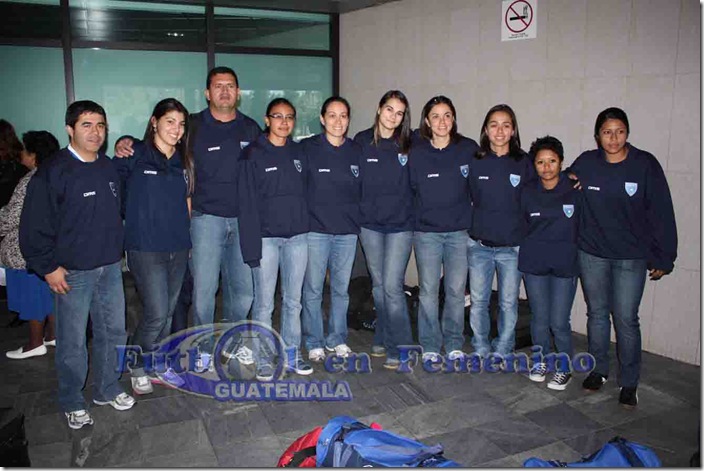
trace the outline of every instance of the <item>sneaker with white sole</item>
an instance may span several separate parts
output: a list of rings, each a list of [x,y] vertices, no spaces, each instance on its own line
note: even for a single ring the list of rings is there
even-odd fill
[[[274,367],[270,364],[266,363],[257,366],[256,373],[256,379],[260,381],[272,381],[274,377]]]
[[[384,362],[382,366],[386,369],[393,370],[397,370],[399,367],[401,363],[399,359],[393,358],[388,358],[388,356],[385,362]]]
[[[115,409],[121,411],[127,410],[133,407],[135,403],[135,399],[128,394],[123,392],[118,395],[113,399],[109,401],[100,401],[94,398],[93,402],[97,405],[111,405]]]
[[[373,345],[371,348],[371,353],[369,354],[373,357],[382,357],[386,356],[386,350],[384,346],[377,345]]]
[[[238,360],[240,364],[245,365],[249,365],[254,364],[253,351],[245,345],[241,345],[234,353],[231,351],[225,350],[221,351],[223,356],[229,359],[234,359]]]
[[[185,382],[185,380],[171,368],[169,368],[163,373],[158,373],[154,376],[150,377],[151,384],[163,385],[169,387],[178,387],[182,386]]]
[[[346,358],[352,351],[346,344],[342,343],[332,348],[326,346],[325,348],[329,351],[331,352],[335,352],[335,355],[342,358]]]
[[[539,362],[534,364],[529,374],[529,380],[536,382],[544,382],[546,378],[547,372],[547,364],[543,362]]]
[[[153,393],[153,387],[150,380],[148,376],[144,375],[145,376],[131,377],[131,383],[133,392],[138,395],[141,395]]]
[[[287,365],[287,371],[296,373],[296,374],[305,376],[309,375],[313,373],[313,369],[310,364],[309,364],[304,360],[298,356],[293,362],[293,364]]]
[[[308,354],[308,358],[310,361],[317,362],[321,362],[325,360],[326,356],[325,352],[323,348],[315,348],[311,350],[310,350]]]
[[[437,362],[440,357],[439,353],[433,352],[424,352],[422,356],[422,362],[424,362],[429,361],[433,363]]]
[[[454,361],[459,359],[463,359],[467,356],[466,355],[463,351],[459,350],[454,350],[450,352],[449,353],[447,357],[449,361]]]
[[[553,374],[553,375],[547,386],[549,389],[561,391],[566,389],[567,385],[571,382],[571,374],[569,373],[557,372]]]
[[[195,364],[195,373],[202,373],[213,369],[214,367],[211,356],[211,354],[207,353],[200,353],[196,359]]]
[[[68,422],[68,426],[72,429],[76,430],[81,428],[86,425],[93,425],[94,422],[90,414],[87,410],[82,409],[70,412],[64,412]]]

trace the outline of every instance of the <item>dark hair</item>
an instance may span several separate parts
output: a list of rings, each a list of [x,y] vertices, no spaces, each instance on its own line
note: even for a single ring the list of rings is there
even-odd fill
[[[235,80],[235,84],[239,89],[239,84],[238,77],[234,70],[228,67],[224,66],[218,66],[210,70],[207,76],[206,85],[206,89],[209,89],[213,76],[217,74],[228,74],[233,76]]]
[[[107,122],[106,113],[103,107],[95,102],[88,100],[82,100],[80,101],[76,101],[69,105],[66,111],[65,118],[65,125],[69,126],[73,128],[81,115],[85,113],[93,113],[101,115]]]
[[[348,115],[351,119],[351,108],[348,101],[344,98],[340,96],[331,96],[325,100],[321,107],[320,116],[324,116],[330,104],[334,102],[338,102],[342,103],[346,107]]]
[[[185,121],[184,134],[180,140],[176,145],[176,148],[180,154],[182,159],[182,165],[188,177],[188,190],[189,194],[193,192],[194,179],[193,158],[186,143],[187,143],[189,127],[189,115],[188,111],[182,103],[174,98],[167,98],[158,102],[155,106],[146,127],[143,140],[150,145],[156,147],[154,140],[155,130],[155,126],[151,121],[151,117],[158,121],[162,117],[169,112],[174,111],[182,113]]]
[[[450,132],[450,140],[452,143],[456,143],[460,136],[457,130],[457,124],[456,111],[454,105],[450,99],[443,95],[439,95],[432,98],[425,104],[421,113],[419,132],[422,137],[428,140],[432,140],[432,131],[430,127],[426,122],[428,116],[433,107],[439,104],[447,104],[451,111],[453,118],[453,123]]]
[[[10,123],[4,119],[0,119],[0,162],[12,161],[20,163],[20,156],[23,146],[16,134],[14,128],[11,123]]]
[[[405,105],[405,112],[401,124],[394,130],[393,137],[396,139],[400,152],[406,154],[410,145],[411,126],[410,107],[407,97],[400,90],[389,90],[381,98],[375,115],[373,129],[373,144],[377,145],[380,139],[379,130],[380,109],[391,99],[397,99]]]
[[[294,118],[296,115],[296,109],[292,103],[287,99],[283,97],[279,97],[270,101],[266,108],[265,117],[269,117],[271,111],[275,106],[283,104],[289,106],[293,111]],[[264,131],[265,134],[268,134],[270,130],[270,126],[267,126]]]
[[[518,124],[516,116],[514,112],[510,106],[506,104],[497,104],[490,109],[487,113],[481,128],[480,137],[480,148],[476,154],[476,158],[480,159],[484,157],[487,153],[491,151],[489,138],[486,129],[493,114],[497,112],[504,112],[508,114],[512,122],[514,132],[509,141],[509,151],[508,155],[516,160],[520,160],[524,154],[521,148],[521,144]]]
[[[47,131],[28,131],[22,135],[22,140],[26,152],[36,154],[35,163],[37,167],[44,161],[60,150],[60,146],[58,141],[54,135]]]
[[[564,150],[561,141],[555,137],[548,135],[538,138],[531,144],[529,154],[532,161],[534,161],[539,151],[544,150],[549,150],[554,152],[558,157],[560,162],[563,162],[564,158]]]
[[[607,120],[612,119],[621,121],[625,125],[627,136],[630,132],[629,123],[627,115],[622,109],[615,107],[611,107],[604,110],[599,113],[596,119],[594,130],[594,136],[598,146],[601,147],[599,141],[598,137],[600,129]]]

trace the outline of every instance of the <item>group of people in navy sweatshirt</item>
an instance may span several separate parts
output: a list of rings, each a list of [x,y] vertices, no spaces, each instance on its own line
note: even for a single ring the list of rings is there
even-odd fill
[[[215,295],[222,277],[224,323],[250,319],[271,327],[277,279],[282,294],[280,332],[285,348],[285,371],[306,376],[330,354],[345,358],[352,352],[347,343],[348,288],[359,237],[372,280],[377,322],[370,355],[385,358],[384,368],[398,369],[403,359],[399,347],[414,344],[403,285],[410,254],[414,250],[420,285],[418,332],[423,362],[464,361],[464,308],[468,277],[473,348],[479,357],[504,357],[513,352],[519,285],[524,278],[532,312],[531,334],[542,353],[572,354],[570,314],[579,276],[587,303],[589,350],[597,361],[583,388],[597,391],[608,377],[610,324],[612,315],[618,341],[620,403],[636,406],[641,352],[638,311],[647,273],[654,281],[673,270],[677,239],[672,202],[663,170],[654,156],[627,143],[629,124],[625,111],[610,107],[598,115],[594,131],[597,149],[583,153],[563,172],[564,151],[561,142],[550,135],[535,140],[527,153],[522,150],[516,115],[509,105],[496,105],[487,112],[477,142],[458,133],[456,108],[447,96],[432,97],[422,109],[419,129],[411,131],[410,105],[404,93],[394,89],[381,96],[372,127],[348,139],[351,106],[338,95],[324,101],[320,113],[321,133],[296,143],[291,137],[296,121],[296,106],[284,97],[272,100],[265,111],[265,130],[236,109],[240,83],[233,69],[218,66],[208,73],[205,93],[209,107],[192,116],[176,98],[163,99],[154,108],[142,140],[122,139],[111,162],[101,151],[107,126],[105,111],[94,102],[76,102],[67,109],[66,126],[72,143],[44,165],[30,182],[21,221],[20,243],[28,268],[45,277],[56,298],[57,362],[60,402],[72,429],[94,423],[80,391],[87,374],[85,328],[89,312],[93,322],[94,403],[125,411],[135,400],[119,388],[114,345],[125,344],[124,307],[120,262],[124,250],[145,310],[130,342],[149,352],[171,332],[171,320],[185,277],[193,276],[193,325],[210,326],[215,318]],[[258,381],[276,379],[275,352],[263,343],[238,339],[221,354],[255,366]],[[141,356],[131,371],[133,392],[147,395],[157,383],[180,384],[175,370],[150,375]],[[551,371],[549,387],[562,391],[571,380],[570,361],[533,363],[529,379],[542,382]],[[214,333],[200,344],[196,367],[200,373],[213,368]],[[498,336],[490,338],[489,298],[496,273],[499,299]],[[323,289],[328,271],[331,303],[326,316],[322,308]],[[444,283],[444,304],[439,313],[439,281]]]

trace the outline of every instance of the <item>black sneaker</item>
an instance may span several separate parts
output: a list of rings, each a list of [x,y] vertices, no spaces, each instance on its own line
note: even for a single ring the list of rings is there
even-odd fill
[[[621,387],[620,392],[619,398],[619,402],[623,407],[628,409],[632,409],[636,407],[638,403],[637,390],[635,387],[631,388],[625,387]]]
[[[608,377],[592,371],[584,381],[582,385],[583,388],[592,391],[598,391],[607,381]]]

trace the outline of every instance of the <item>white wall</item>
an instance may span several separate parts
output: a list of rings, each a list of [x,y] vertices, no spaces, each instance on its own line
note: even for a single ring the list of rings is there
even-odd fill
[[[629,115],[631,129],[630,142],[655,154],[665,170],[672,192],[678,226],[679,254],[673,273],[657,282],[648,282],[640,310],[644,350],[699,365],[701,320],[700,213],[700,118],[700,4],[694,0],[538,0],[537,39],[501,43],[501,0],[405,0],[340,15],[340,70],[341,92],[352,104],[351,134],[369,126],[379,98],[387,90],[395,87],[405,92],[411,102],[413,124],[416,128],[423,104],[435,94],[446,94],[456,105],[460,132],[477,140],[484,115],[491,106],[505,101],[517,112],[523,147],[527,149],[534,138],[550,133],[563,140],[567,165],[583,151],[595,147],[592,135],[596,113],[609,106],[623,107]],[[586,306],[579,289],[572,317],[574,331],[586,333]],[[414,260],[408,270],[409,282],[416,279]]]

